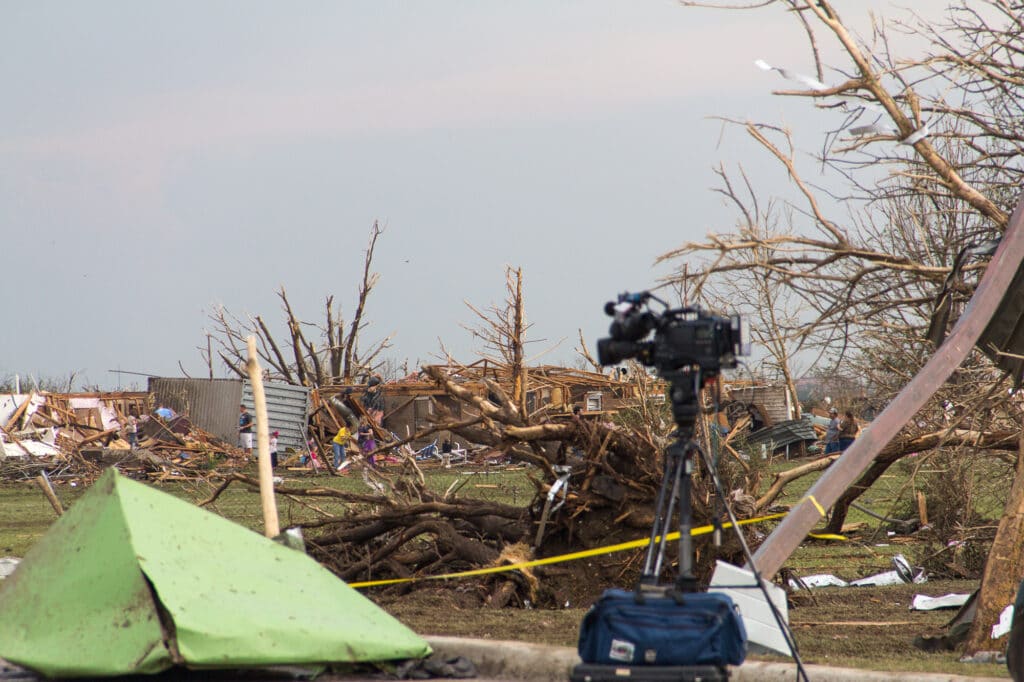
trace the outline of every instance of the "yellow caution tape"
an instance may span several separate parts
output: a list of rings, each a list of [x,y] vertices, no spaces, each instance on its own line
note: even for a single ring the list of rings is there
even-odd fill
[[[826,516],[826,512],[822,505],[817,501],[813,495],[807,495],[800,501],[806,500],[810,501],[816,509],[821,517],[823,518]]]
[[[821,534],[809,533],[808,536],[815,539],[823,540],[846,541],[849,539],[843,535],[835,534]]]
[[[351,588],[359,588],[392,585],[427,580],[442,580],[492,574],[576,560],[601,555],[645,547],[650,543],[649,537],[628,542],[518,563],[444,574],[348,583]],[[738,521],[739,526],[749,525],[785,517],[785,512]],[[698,536],[711,533],[715,526],[707,525],[691,529],[690,536]],[[816,538],[846,540],[842,535],[810,535]],[[672,532],[665,536],[667,541],[679,540],[679,532]],[[724,529],[732,526],[731,522],[721,525]],[[654,542],[660,542],[661,538],[657,536]]]

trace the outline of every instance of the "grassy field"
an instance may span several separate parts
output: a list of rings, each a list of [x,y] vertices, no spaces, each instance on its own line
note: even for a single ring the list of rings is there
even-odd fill
[[[829,572],[849,580],[890,569],[892,555],[902,553],[915,562],[922,548],[901,538],[889,538],[876,519],[852,508],[847,523],[858,530],[848,542],[807,542],[794,553],[786,565],[802,575]],[[55,519],[56,515],[39,489],[30,482],[0,484],[0,508],[4,520],[0,527],[0,556],[22,556]],[[451,468],[425,470],[428,488],[440,493],[457,487],[457,495],[518,505],[526,504],[535,492],[525,468],[480,470]],[[262,515],[258,494],[247,486],[235,483],[209,509],[254,530],[262,530]],[[329,498],[307,498],[278,495],[278,507],[282,527],[344,513],[346,504]],[[865,505],[882,512],[889,512],[908,497],[910,467],[897,465],[860,499]],[[280,471],[289,486],[323,486],[364,493],[369,490],[357,471],[350,476],[314,475],[305,471]],[[193,503],[211,497],[216,485],[206,482],[161,484],[161,489]],[[820,474],[813,474],[791,483],[777,503],[787,505],[798,502]],[[83,488],[74,482],[62,482],[56,486],[57,494],[67,508],[82,494]],[[789,465],[782,460],[766,465],[765,478]],[[760,527],[766,534],[776,524],[769,522]]]
[[[0,556],[22,556],[56,519],[56,514],[38,487],[30,481],[16,483],[6,482],[0,484]],[[532,497],[534,488],[527,478],[525,468],[507,470],[427,469],[426,476],[430,490],[443,492],[453,485],[460,485],[459,495],[524,506]],[[258,493],[236,482],[208,508],[225,517],[254,530],[261,530],[263,520]],[[344,503],[328,498],[305,498],[278,496],[278,507],[282,527],[344,512]],[[325,473],[316,475],[302,471],[278,471],[289,486],[311,487],[324,486],[366,494],[370,490],[357,472],[349,476],[336,476]],[[194,503],[208,499],[217,486],[207,482],[159,484],[159,489]],[[59,482],[54,486],[58,497],[66,509],[85,491],[76,481]],[[255,467],[247,473],[255,475]]]

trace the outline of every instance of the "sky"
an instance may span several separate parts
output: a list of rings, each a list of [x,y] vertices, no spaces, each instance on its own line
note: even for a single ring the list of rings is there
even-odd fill
[[[708,233],[731,230],[736,216],[715,192],[714,167],[743,165],[767,192],[786,191],[777,168],[736,130],[725,130],[715,116],[776,121],[815,136],[832,123],[808,103],[770,95],[787,82],[753,67],[756,59],[814,72],[795,22],[781,11],[727,12],[686,8],[665,0],[471,2],[467,0],[306,2],[222,1],[57,3],[0,1],[0,227],[4,268],[0,377],[77,377],[78,384],[110,389],[145,387],[145,375],[206,376],[202,354],[211,312],[221,305],[237,316],[261,314],[284,340],[283,314],[275,292],[283,285],[300,319],[322,324],[328,294],[351,319],[371,224],[384,225],[373,265],[380,278],[368,301],[363,346],[393,333],[390,358],[413,365],[440,361],[441,343],[459,361],[475,360],[481,347],[463,327],[475,323],[466,301],[481,309],[504,301],[506,265],[522,269],[530,340],[535,362],[575,364],[580,329],[591,349],[608,328],[602,305],[618,293],[654,287],[672,268],[653,264],[659,255]],[[886,2],[850,2],[847,14],[891,9]]]

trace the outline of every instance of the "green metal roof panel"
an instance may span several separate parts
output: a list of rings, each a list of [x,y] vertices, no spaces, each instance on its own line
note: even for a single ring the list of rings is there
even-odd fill
[[[29,550],[16,571],[0,584],[0,656],[48,676],[103,676],[135,671],[142,673],[157,672],[171,665],[151,592],[135,558],[119,498],[112,493],[116,478],[105,476]]]
[[[421,657],[430,653],[425,641],[308,556],[266,538],[232,522],[142,484],[119,477],[118,482],[139,563],[175,623],[178,647],[184,659],[194,665],[253,665],[385,660]]]
[[[431,653],[425,641],[307,556],[179,499],[121,476],[111,468],[26,555],[16,572],[0,586],[0,657],[50,676],[98,676],[156,672],[179,662],[191,667],[261,667],[283,664],[321,664],[418,658]]]

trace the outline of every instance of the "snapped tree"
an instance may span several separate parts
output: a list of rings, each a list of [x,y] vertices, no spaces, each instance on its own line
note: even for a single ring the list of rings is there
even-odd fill
[[[284,313],[287,336],[286,344],[279,343],[263,315],[248,314],[243,317],[233,314],[223,306],[218,306],[207,314],[213,327],[207,332],[207,345],[199,349],[207,363],[212,378],[216,357],[232,374],[245,378],[245,341],[250,336],[256,336],[260,360],[267,365],[270,379],[303,386],[324,386],[353,383],[359,376],[373,373],[383,361],[382,353],[390,346],[391,335],[372,342],[365,350],[359,347],[361,336],[368,326],[365,314],[368,299],[380,275],[372,270],[374,251],[384,228],[375,221],[371,227],[368,245],[364,253],[364,263],[357,295],[357,303],[351,321],[346,323],[332,294],[325,298],[324,323],[318,324],[303,321],[296,315],[283,284],[277,291]],[[311,331],[316,337],[309,338]]]

